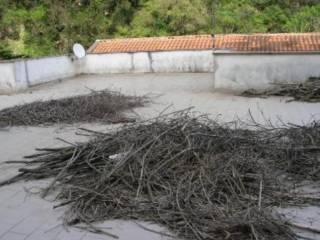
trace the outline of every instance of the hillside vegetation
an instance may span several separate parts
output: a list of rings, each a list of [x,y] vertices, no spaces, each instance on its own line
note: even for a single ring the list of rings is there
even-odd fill
[[[68,53],[74,42],[79,42],[88,47],[95,39],[121,37],[132,37],[195,34],[208,33],[241,33],[264,32],[320,32],[320,0],[0,0],[0,58],[31,57]]]

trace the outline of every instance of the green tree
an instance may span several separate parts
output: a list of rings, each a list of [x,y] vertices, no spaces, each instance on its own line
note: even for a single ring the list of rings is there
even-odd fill
[[[11,59],[15,57],[14,55],[7,44],[3,43],[0,46],[0,59]]]
[[[275,33],[280,32],[284,32],[286,29],[285,25],[286,25],[289,19],[288,17],[288,13],[278,5],[273,5],[266,7],[262,13],[262,18],[263,24],[266,28],[266,32],[273,32]]]
[[[243,33],[262,32],[266,32],[266,27],[263,23],[262,13],[257,9],[246,1],[231,1],[228,3],[220,3],[216,11],[216,16],[215,33]]]
[[[149,0],[141,10],[137,12],[133,19],[131,26],[132,28],[131,35],[138,36],[152,36],[171,35],[192,34],[208,32],[210,29],[210,16],[208,10],[201,0],[164,0],[160,1],[156,0]]]
[[[288,32],[320,32],[320,4],[319,4],[315,6],[306,6],[302,8],[295,14],[293,16],[286,24],[285,27]]]
[[[265,32],[320,32],[320,0],[0,0],[0,47],[3,55],[10,56],[20,55],[34,57],[39,56],[68,53],[71,49],[73,43],[79,42],[88,47],[97,39],[110,38],[121,36],[151,36],[197,34],[202,33],[242,33]]]

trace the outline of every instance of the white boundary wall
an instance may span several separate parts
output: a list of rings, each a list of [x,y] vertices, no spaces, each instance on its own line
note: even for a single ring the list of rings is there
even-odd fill
[[[48,82],[75,76],[79,74],[135,73],[157,73],[202,72],[213,72],[212,82],[213,88],[218,90],[237,91],[237,92],[249,89],[266,89],[272,86],[272,83],[285,83],[302,82],[311,77],[320,77],[320,53],[316,54],[238,54],[215,52],[211,50],[203,51],[177,51],[155,52],[126,53],[104,54],[89,54],[83,59],[73,59],[67,56],[49,57],[33,59],[0,62],[0,93],[9,93],[35,85]]]
[[[85,61],[84,67],[82,73],[89,74],[93,74],[114,73],[126,73],[130,72],[132,63],[132,55],[127,53],[120,53],[118,54],[91,54],[86,56],[84,61]]]
[[[156,52],[151,54],[152,68],[153,72],[213,72],[213,50],[207,51],[186,51],[164,52]]]
[[[66,78],[75,76],[82,73],[82,60],[74,60],[67,56],[58,56],[56,57],[48,57],[33,59],[29,59],[23,60],[23,59],[11,61],[0,62],[0,93],[8,93],[20,90],[32,86],[39,84]]]
[[[292,83],[305,81],[311,77],[320,77],[320,54],[230,54],[222,54],[216,53],[214,57],[215,72],[214,77],[214,88],[218,90],[237,91],[241,91],[251,89],[263,90],[272,87],[272,83]]]
[[[154,52],[126,53],[100,54],[91,54],[86,57],[83,72],[88,74],[117,73],[153,73],[192,72],[213,72],[213,50],[206,50],[204,51],[176,51]]]
[[[74,76],[78,73],[77,72],[76,67],[74,63],[69,57],[65,56],[61,56],[59,57],[52,57],[36,59],[33,59],[25,61],[26,67],[26,74],[29,85],[34,85],[57,80]]]

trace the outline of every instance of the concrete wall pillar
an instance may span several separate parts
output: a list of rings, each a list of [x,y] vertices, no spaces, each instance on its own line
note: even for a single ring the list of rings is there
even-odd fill
[[[15,88],[16,87],[15,76],[15,66],[14,62],[0,62],[0,94],[4,94],[12,92]]]

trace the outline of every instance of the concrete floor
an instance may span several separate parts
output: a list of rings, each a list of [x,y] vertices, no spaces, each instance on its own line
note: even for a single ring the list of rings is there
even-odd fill
[[[280,98],[261,99],[257,98],[246,98],[224,93],[214,93],[212,85],[212,74],[141,74],[82,76],[57,83],[39,86],[22,93],[6,96],[0,96],[0,109],[38,100],[54,99],[88,93],[91,89],[100,90],[104,89],[119,90],[124,94],[151,95],[153,102],[147,106],[128,113],[137,115],[143,119],[156,116],[165,109],[169,112],[186,108],[193,106],[195,111],[199,113],[206,113],[221,122],[231,121],[237,119],[248,121],[251,114],[257,122],[264,123],[270,121],[274,124],[289,123],[304,124],[316,119],[320,119],[320,104],[301,103],[293,102],[287,103],[286,99]],[[105,236],[97,235],[74,229],[66,229],[61,226],[61,218],[64,209],[52,210],[54,203],[48,199],[44,200],[39,198],[35,193],[48,184],[48,180],[40,182],[18,183],[0,189],[0,240],[21,239],[46,239],[50,240],[75,239],[91,240],[100,239],[111,239]],[[0,129],[0,181],[5,179],[15,174],[19,166],[7,166],[1,163],[8,160],[19,160],[24,156],[33,153],[36,147],[56,147],[64,144],[55,138],[59,137],[71,141],[82,141],[86,139],[75,134],[79,127],[85,127],[90,129],[107,131],[111,127],[98,124],[75,124],[46,127],[13,127],[9,129]],[[166,238],[157,234],[146,231],[133,222],[113,221],[102,224],[110,232],[117,235],[123,240],[154,240]],[[299,209],[287,209],[283,211],[297,222],[320,229],[320,209],[311,207]],[[312,239],[320,239],[319,235],[303,233]],[[149,225],[155,230],[166,231],[158,226]],[[312,191],[319,192],[318,184]]]

